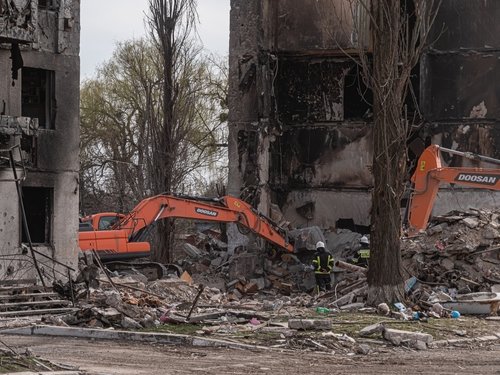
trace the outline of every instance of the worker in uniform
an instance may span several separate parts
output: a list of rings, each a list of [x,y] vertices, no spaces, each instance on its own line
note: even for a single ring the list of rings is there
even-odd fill
[[[331,289],[331,272],[332,274],[334,260],[331,254],[326,251],[324,242],[319,241],[316,245],[316,251],[315,256],[312,263],[313,263],[316,281],[316,287],[317,291],[325,291]]]
[[[352,262],[352,263],[361,267],[368,267],[368,265],[370,257],[370,246],[368,238],[366,236],[362,236],[360,240],[360,249],[357,251],[356,256],[353,257]]]

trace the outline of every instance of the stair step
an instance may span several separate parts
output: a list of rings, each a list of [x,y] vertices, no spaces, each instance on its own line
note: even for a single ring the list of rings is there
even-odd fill
[[[35,279],[11,279],[7,280],[0,280],[0,286],[7,286],[25,284],[32,284],[32,285],[37,283],[37,280]]]
[[[57,314],[74,312],[80,310],[77,308],[68,307],[64,308],[43,309],[37,310],[24,310],[16,311],[0,312],[0,317],[14,317],[29,316],[38,315]]]
[[[11,308],[30,307],[43,306],[66,305],[66,306],[71,303],[70,301],[66,300],[49,300],[47,301],[32,301],[28,302],[8,303],[2,303],[0,304],[0,308],[1,310],[5,310]]]
[[[6,287],[0,287],[0,295],[4,295],[8,293],[16,292],[21,291],[30,292],[34,292],[41,291],[48,292],[52,291],[52,288],[35,285],[30,285],[32,286],[26,286]]]
[[[0,301],[11,300],[16,300],[34,298],[56,298],[60,296],[56,293],[50,292],[46,292],[44,293],[30,293],[20,294],[4,295],[0,295]]]

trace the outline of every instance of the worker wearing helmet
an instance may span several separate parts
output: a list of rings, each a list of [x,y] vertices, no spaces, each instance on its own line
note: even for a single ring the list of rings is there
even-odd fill
[[[352,263],[362,267],[368,267],[368,265],[370,257],[370,244],[368,239],[367,236],[362,236],[360,240],[360,248],[357,252],[356,256],[352,259]]]
[[[325,245],[323,242],[319,241],[316,245],[316,251],[315,256],[313,260],[313,266],[314,268],[317,287],[317,291],[325,291],[331,289],[331,272],[332,274],[334,260],[330,253],[326,252]]]

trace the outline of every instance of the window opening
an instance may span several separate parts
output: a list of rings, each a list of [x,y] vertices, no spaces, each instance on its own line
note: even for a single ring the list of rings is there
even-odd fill
[[[55,129],[55,124],[56,109],[55,102],[55,71],[32,68],[23,68],[22,73],[22,116],[33,118],[38,118],[40,128]]]
[[[51,234],[53,207],[53,188],[29,187],[23,187],[22,191],[26,215],[27,222],[32,242],[42,244],[49,244],[51,241]],[[23,226],[22,233],[22,242],[28,242],[26,233]]]

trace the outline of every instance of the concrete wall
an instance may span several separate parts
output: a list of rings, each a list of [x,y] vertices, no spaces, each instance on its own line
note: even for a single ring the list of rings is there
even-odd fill
[[[77,254],[78,207],[79,133],[79,66],[80,0],[59,1],[60,9],[38,9],[38,18],[36,34],[36,42],[20,46],[24,67],[44,69],[54,71],[55,79],[55,109],[56,113],[54,126],[50,130],[39,127],[32,139],[33,149],[30,157],[24,160],[26,167],[26,177],[22,183],[22,187],[42,187],[52,189],[50,228],[50,242],[34,244],[37,250],[60,262],[76,268]],[[0,271],[0,278],[23,278],[36,276],[28,255],[23,257],[20,247],[21,237],[21,214],[15,184],[11,181],[0,181]],[[14,82],[11,77],[10,50],[0,48],[0,106],[5,103],[5,115],[14,118],[22,115],[21,91],[22,83],[22,70],[19,70],[19,78]],[[47,278],[59,278],[63,275],[54,272],[55,266],[53,262],[37,257]],[[12,177],[7,165],[0,165],[0,179]],[[9,48],[11,44],[3,44]]]
[[[498,107],[500,83],[499,57],[500,45],[498,38],[500,30],[497,20],[500,15],[500,4],[495,1],[470,0],[465,2],[458,0],[447,0],[442,3],[431,38],[436,41],[421,60],[420,69],[421,90],[420,95],[421,106],[427,123],[420,133],[420,140],[424,143],[435,143],[450,148],[500,158],[500,112]],[[495,192],[445,187],[439,193],[433,212],[436,216],[455,209],[482,208],[500,208],[500,194]],[[444,154],[444,162],[450,166],[461,166],[497,168],[499,166],[483,163],[475,163],[463,158],[449,156]]]
[[[339,52],[338,43],[346,50],[353,50],[361,45],[366,45],[366,22],[360,9],[351,9],[348,1],[336,1],[333,8],[330,0],[300,2],[287,0],[250,2],[233,0],[231,14],[230,57],[230,140],[229,144],[230,160],[229,193],[244,198],[264,213],[268,213],[270,202],[277,203],[296,226],[315,224],[330,226],[335,225],[335,217],[352,216],[343,209],[334,214],[329,204],[316,204],[314,218],[304,217],[302,207],[321,197],[327,198],[329,203],[344,202],[346,209],[362,200],[366,202],[369,195],[366,188],[372,184],[369,168],[371,158],[369,112],[363,97],[351,95],[363,86],[355,71],[355,64]],[[352,26],[355,22],[362,25],[357,34]],[[355,217],[364,223],[366,215],[360,214]],[[357,212],[366,211],[366,205]],[[345,188],[348,194],[341,194]]]
[[[362,10],[349,7],[350,1],[314,0],[262,0],[256,1],[232,0],[230,46],[230,139],[229,146],[230,160],[229,193],[243,198],[267,214],[270,202],[276,203],[295,226],[317,225],[334,228],[340,219],[351,219],[358,225],[369,225],[372,151],[371,144],[371,91],[363,84],[359,69],[342,51],[355,52],[361,45],[369,51],[368,18]],[[498,102],[499,83],[498,46],[500,4],[494,1],[474,0],[444,0],[430,38],[435,42],[422,58],[412,77],[413,87],[421,109],[420,127],[416,128],[408,142],[410,171],[423,149],[432,143],[500,158],[500,134]],[[488,205],[498,206],[495,199],[482,200],[469,189],[460,193],[462,208],[469,203],[478,207]],[[459,207],[453,194],[444,189],[436,205],[436,213]],[[446,156],[444,162],[452,166],[468,165],[464,161]],[[410,112],[414,106],[408,101]]]

